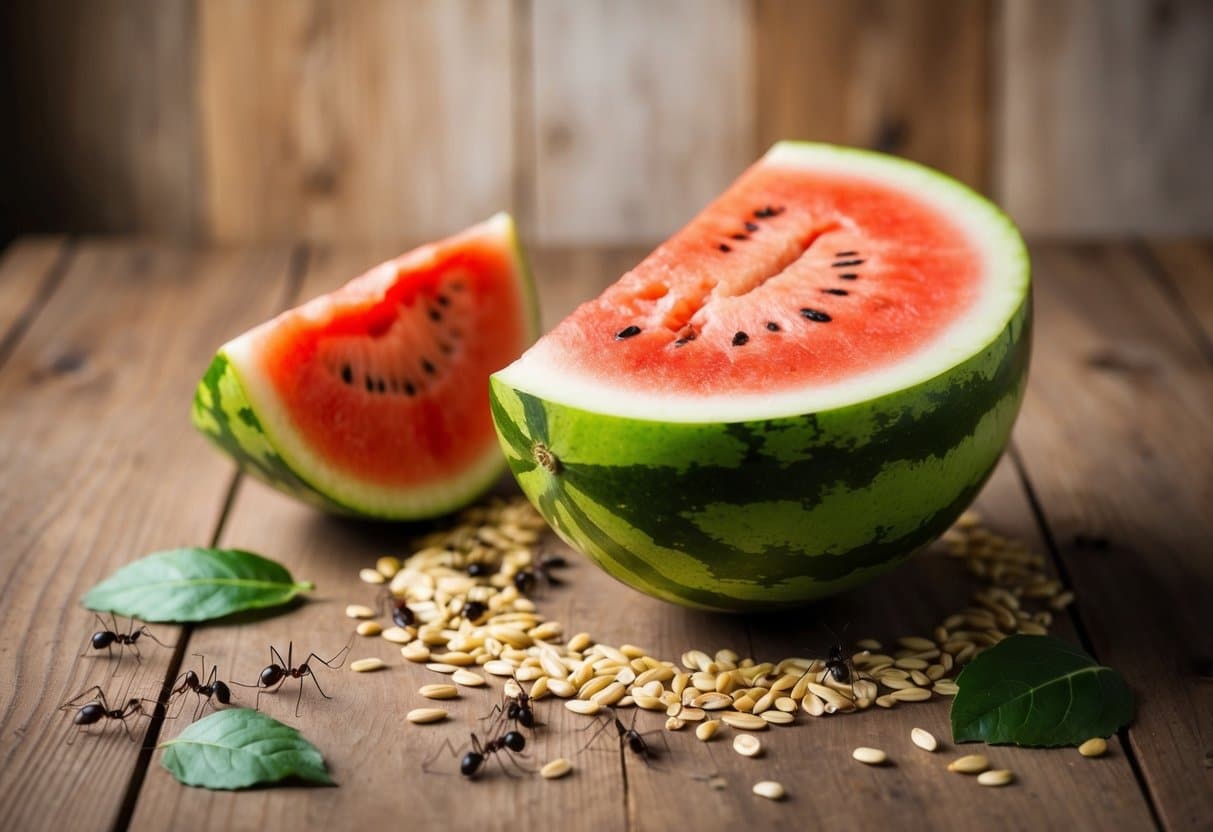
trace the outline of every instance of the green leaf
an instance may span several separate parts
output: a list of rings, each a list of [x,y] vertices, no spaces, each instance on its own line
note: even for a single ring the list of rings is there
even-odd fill
[[[951,708],[952,733],[955,742],[984,741],[988,743],[1054,747],[1080,744],[1091,737],[1107,737],[1133,718],[1133,697],[1122,677],[1111,668],[1100,666],[1082,650],[1050,636],[1014,635],[983,652],[962,671],[957,680],[959,689]]]
[[[183,548],[154,553],[121,568],[86,594],[82,601],[87,608],[132,617],[151,622],[200,622],[247,610],[277,606],[286,603],[300,592],[314,588],[310,582],[294,582],[289,572],[276,562],[246,551],[203,548]]]
[[[161,764],[180,782],[186,785],[225,790],[242,789],[258,784],[273,783],[292,776],[321,785],[334,785],[319,751],[296,730],[260,712],[245,708],[233,708],[216,712],[190,725],[177,737],[159,744],[164,751]]]

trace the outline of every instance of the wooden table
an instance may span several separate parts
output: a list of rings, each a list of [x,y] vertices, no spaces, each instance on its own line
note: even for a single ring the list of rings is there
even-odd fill
[[[701,746],[689,732],[668,735],[673,752],[651,767],[616,753],[581,752],[584,720],[554,705],[542,708],[534,759],[570,756],[578,770],[565,780],[423,776],[419,764],[444,737],[458,739],[499,694],[466,695],[456,724],[421,729],[401,719],[431,672],[402,663],[395,647],[378,639],[359,640],[354,654],[383,656],[391,667],[378,675],[336,672],[327,678],[331,703],[310,695],[295,722],[292,696],[262,698],[267,712],[300,726],[322,750],[340,787],[213,792],[179,786],[159,764],[159,753],[111,732],[67,742],[73,729],[57,705],[94,682],[151,695],[197,652],[219,662],[226,678],[254,678],[271,642],[330,648],[345,641],[344,604],[371,596],[355,575],[381,552],[404,553],[414,529],[329,520],[240,476],[191,429],[187,415],[194,385],[218,343],[300,299],[326,290],[394,251],[389,247],[336,250],[300,244],[267,248],[192,249],[136,239],[21,239],[0,262],[0,557],[6,579],[0,595],[0,829],[491,829],[832,828],[1213,829],[1213,392],[1213,244],[1196,242],[1041,243],[1033,247],[1038,315],[1031,387],[1011,449],[978,503],[993,529],[1038,546],[1079,599],[1056,629],[1126,675],[1138,697],[1138,717],[1102,760],[1084,760],[1073,750],[992,749],[989,755],[1018,774],[1015,786],[994,791],[943,770],[948,754],[926,755],[908,743],[915,724],[948,738],[946,701],[812,720],[767,733],[765,758],[744,760],[723,743]],[[829,643],[824,623],[881,638],[929,630],[942,614],[963,605],[972,585],[955,561],[928,553],[867,588],[816,608],[774,618],[715,617],[665,606],[616,584],[582,559],[574,559],[567,588],[549,590],[539,603],[548,615],[610,643],[634,642],[668,659],[693,646],[777,659]],[[288,614],[201,627],[155,629],[177,649],[145,649],[142,665],[127,661],[113,681],[106,660],[80,656],[94,621],[78,602],[85,590],[122,564],[157,548],[210,543],[244,547],[275,557],[318,586],[308,602]],[[643,252],[635,250],[535,251],[547,326],[616,277]],[[849,759],[858,744],[884,747],[896,765],[872,770]],[[766,777],[784,782],[791,796],[777,805],[751,795],[751,783]],[[180,720],[137,726],[162,739],[182,730]],[[696,777],[716,771],[728,788],[714,791]]]

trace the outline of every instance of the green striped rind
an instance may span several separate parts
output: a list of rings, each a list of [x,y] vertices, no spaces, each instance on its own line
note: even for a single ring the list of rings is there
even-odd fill
[[[999,336],[973,357],[925,382],[870,401],[804,416],[733,423],[658,422],[594,413],[533,396],[491,378],[493,416],[507,459],[523,490],[562,537],[622,581],[655,597],[689,606],[717,610],[765,609],[801,603],[845,590],[887,570],[938,537],[971,501],[992,471],[1007,442],[1025,387],[1030,347],[1030,297],[1025,297]],[[538,446],[552,454],[546,468]]]
[[[300,477],[282,458],[265,432],[233,365],[221,350],[215,357],[196,389],[191,412],[192,421],[196,428],[232,458],[243,471],[260,479],[269,485],[326,511],[345,514],[359,514],[356,510],[333,499]]]

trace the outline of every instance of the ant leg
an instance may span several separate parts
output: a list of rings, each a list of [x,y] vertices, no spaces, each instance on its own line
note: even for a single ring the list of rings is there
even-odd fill
[[[103,703],[103,707],[107,707],[104,703],[104,692],[99,685],[93,685],[65,702],[59,709],[66,710],[70,708],[82,698],[95,691],[97,695],[96,698]]]
[[[351,649],[353,642],[352,635],[350,640],[345,647],[330,659],[326,661],[313,652],[309,654],[306,663],[310,663],[311,659],[315,659],[326,666],[332,669],[340,668],[344,662],[343,655],[347,653]],[[339,657],[343,660],[336,664]]]
[[[583,753],[591,747],[604,730],[614,723],[608,718],[600,721],[599,727],[584,745],[578,754]],[[580,730],[586,730],[595,723],[591,722]],[[622,742],[622,733],[621,740]]]
[[[176,644],[166,644],[158,639],[150,630],[146,625],[142,625],[139,630],[140,634],[150,639],[162,647],[170,648],[175,648]]]
[[[310,671],[310,667],[308,675],[312,678],[314,683],[318,690],[325,699],[332,699],[332,697],[326,694],[323,690],[319,684],[315,673]],[[302,688],[302,678],[300,681]]]
[[[297,701],[295,711],[295,715],[297,719],[300,715],[300,706],[302,694],[303,686],[303,679],[299,677],[299,691],[297,697]]]
[[[459,759],[459,749],[455,749],[449,738],[444,740],[443,744],[438,747],[433,754],[422,763],[422,770],[424,773],[443,774],[450,774],[450,772],[445,772],[433,771],[429,767],[441,754],[444,750],[448,752],[449,756]]]
[[[277,664],[284,668],[289,669],[290,665],[289,661],[283,658],[282,654],[272,645],[270,647],[270,652],[271,664]]]

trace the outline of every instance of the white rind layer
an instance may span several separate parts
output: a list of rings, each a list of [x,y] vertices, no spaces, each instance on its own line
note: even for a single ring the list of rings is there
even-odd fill
[[[737,422],[786,417],[821,412],[875,399],[926,382],[981,352],[1002,333],[1029,293],[1028,251],[1012,221],[993,204],[962,184],[925,166],[879,153],[815,143],[779,142],[765,155],[764,161],[868,178],[886,187],[898,187],[937,211],[963,233],[981,256],[983,280],[973,306],[936,338],[899,362],[833,383],[774,393],[703,396],[640,391],[608,384],[601,379],[569,371],[567,362],[543,340],[496,376],[502,383],[540,398],[595,413],[646,420],[691,423]]]

